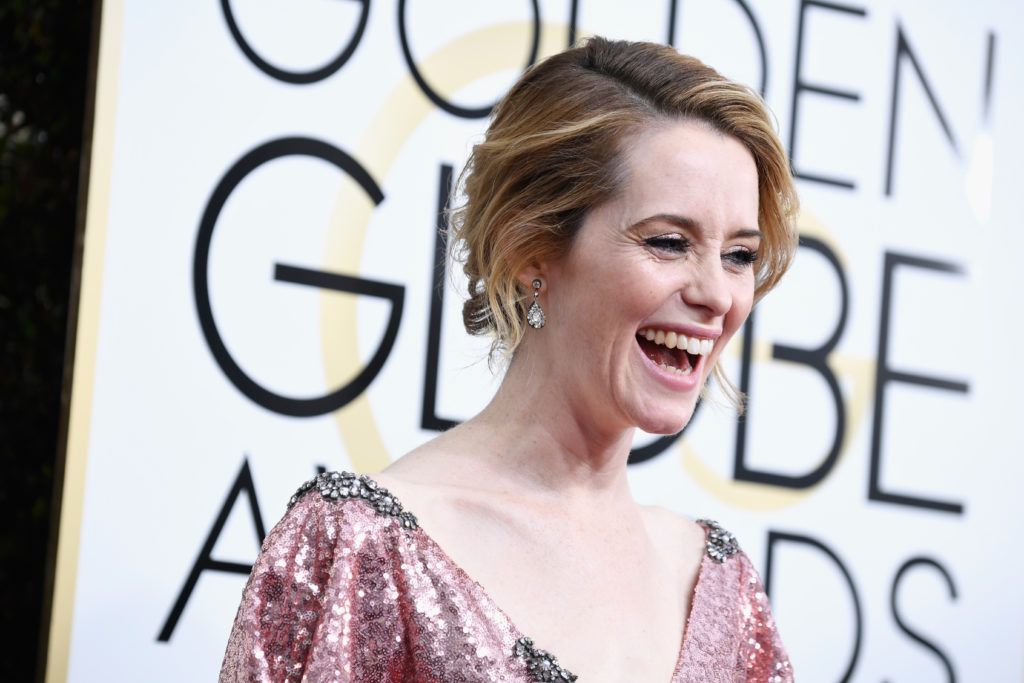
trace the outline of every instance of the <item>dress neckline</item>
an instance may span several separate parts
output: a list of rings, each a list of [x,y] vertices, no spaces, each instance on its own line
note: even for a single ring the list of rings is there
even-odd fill
[[[416,531],[444,563],[462,579],[471,585],[479,594],[506,622],[518,642],[528,637],[481,583],[474,578],[457,562],[449,554],[430,534],[421,524]],[[700,589],[710,557],[707,550],[709,527],[700,520],[697,522],[705,532],[705,551],[702,555],[698,573],[690,597],[688,612],[685,618],[678,652],[669,683],[675,681],[682,669],[689,640],[690,626],[700,602],[700,598],[703,593]],[[552,659],[561,666],[565,666],[554,653],[550,653]],[[576,680],[575,676],[568,680]]]
[[[398,498],[368,475],[356,475],[350,471],[321,473],[304,483],[287,504],[290,509],[310,489],[316,488],[325,500],[362,499],[380,515],[394,517],[401,527],[419,536],[451,570],[473,588],[505,621],[516,638],[515,652],[509,654],[525,659],[529,670],[537,681],[575,681],[578,677],[561,666],[555,654],[533,647],[533,641],[517,625],[480,582],[474,578],[422,527],[414,514],[404,508]],[[702,604],[702,585],[709,561],[722,562],[739,549],[733,537],[712,520],[697,519],[705,534],[705,548],[690,597],[688,612],[685,618],[678,652],[670,683],[675,681],[682,669],[690,640],[691,623]]]

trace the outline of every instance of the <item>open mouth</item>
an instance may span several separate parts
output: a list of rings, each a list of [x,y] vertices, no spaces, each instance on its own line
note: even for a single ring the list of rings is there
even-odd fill
[[[654,328],[642,328],[637,333],[636,337],[641,350],[649,359],[663,370],[680,375],[689,375],[697,367],[702,357],[710,354],[714,346],[714,340],[686,336],[673,331],[667,331]]]

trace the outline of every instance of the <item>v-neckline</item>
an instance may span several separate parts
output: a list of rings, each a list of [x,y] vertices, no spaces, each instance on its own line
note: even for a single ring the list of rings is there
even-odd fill
[[[434,551],[437,556],[444,562],[461,578],[473,587],[478,593],[505,621],[512,632],[516,641],[529,636],[520,629],[508,614],[489,593],[485,587],[468,573],[430,534],[417,519],[417,524],[413,532],[419,534]],[[697,576],[691,591],[688,612],[684,619],[683,630],[680,640],[680,645],[669,683],[674,683],[682,670],[689,641],[691,624],[702,593],[700,589],[709,562],[708,547],[710,528],[700,521],[695,521],[704,532],[704,545]],[[401,502],[392,492],[368,475],[362,475],[384,490],[395,500]],[[557,659],[560,666],[571,672],[571,667],[567,667],[552,650],[545,650]]]

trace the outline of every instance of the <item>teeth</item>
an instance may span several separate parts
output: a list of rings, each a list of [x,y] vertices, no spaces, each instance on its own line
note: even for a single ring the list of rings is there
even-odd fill
[[[689,375],[692,371],[692,367],[689,367],[684,370],[679,368],[672,367],[662,363],[663,364],[659,364],[659,368],[666,372],[684,376]]]
[[[714,340],[693,338],[671,331],[658,330],[653,328],[644,328],[639,331],[638,335],[659,345],[663,345],[670,349],[675,348],[682,349],[692,355],[709,355],[714,348]]]

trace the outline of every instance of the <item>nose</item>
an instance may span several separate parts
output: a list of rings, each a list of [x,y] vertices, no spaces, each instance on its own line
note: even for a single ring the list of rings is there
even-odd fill
[[[730,308],[732,299],[729,286],[728,277],[720,257],[716,253],[700,260],[700,266],[691,272],[691,276],[681,290],[683,300],[691,307],[703,309],[708,317],[720,317],[725,315]]]

